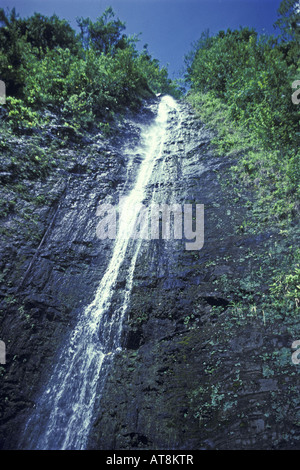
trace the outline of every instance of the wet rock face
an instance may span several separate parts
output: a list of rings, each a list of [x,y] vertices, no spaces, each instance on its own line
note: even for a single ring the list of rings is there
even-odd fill
[[[211,135],[186,104],[179,103],[180,113],[170,113],[167,138],[162,158],[158,160],[149,185],[145,205],[155,193],[156,203],[205,204],[205,241],[201,251],[187,251],[183,240],[143,240],[136,265],[134,281],[122,337],[122,350],[115,352],[101,398],[94,411],[94,419],[88,449],[216,449],[295,448],[298,442],[297,393],[294,370],[287,358],[291,341],[291,325],[264,324],[263,319],[253,316],[245,318],[230,307],[235,295],[228,286],[234,285],[234,279],[246,278],[260,266],[259,256],[250,258],[250,250],[257,253],[275,242],[276,234],[269,232],[250,239],[235,229],[242,224],[246,210],[241,201],[233,200],[231,192],[223,185],[227,170],[234,162],[234,158],[217,158],[210,143]],[[39,240],[26,239],[21,231],[16,231],[0,245],[2,266],[10,278],[1,291],[3,299],[11,298],[10,302],[2,303],[1,338],[7,345],[7,363],[1,376],[0,409],[0,434],[1,448],[16,449],[22,439],[22,429],[57,360],[66,335],[74,326],[80,310],[90,303],[111,257],[113,245],[112,240],[98,240],[96,236],[96,209],[100,202],[118,203],[119,192],[134,182],[142,158],[136,151],[143,125],[152,122],[159,102],[154,100],[145,105],[139,116],[126,119],[115,136],[110,141],[94,134],[79,147],[70,146],[62,150],[68,154],[65,164],[41,183],[36,182],[32,189],[34,195],[47,192],[47,203],[37,207]],[[126,281],[126,262],[120,272],[112,307],[118,304],[118,296]],[[7,228],[17,226],[16,217],[10,216],[5,221]],[[283,361],[274,361],[280,354]]]
[[[140,134],[141,126],[153,118],[158,102],[146,106],[138,116],[129,115],[120,125],[110,140],[100,134],[94,134],[79,141],[70,140],[68,145],[56,151],[56,155],[64,154],[61,164],[44,179],[21,181],[30,196],[18,203],[21,209],[10,213],[2,219],[2,237],[0,245],[2,275],[1,286],[0,339],[6,343],[6,365],[0,368],[0,448],[11,449],[18,447],[25,421],[33,409],[36,399],[49,377],[57,360],[66,335],[75,325],[78,314],[91,300],[108,263],[113,246],[111,241],[99,240],[96,236],[96,229],[99,219],[96,215],[97,206],[104,201],[114,202],[127,177],[128,156],[119,150],[133,148]],[[27,135],[9,143],[26,151],[31,139]],[[49,145],[54,134],[61,131],[60,127],[55,126],[50,129],[45,145]],[[42,194],[42,203],[35,204]]]
[[[236,300],[234,286],[260,268],[260,252],[276,243],[276,233],[264,232],[257,236],[247,237],[237,230],[244,220],[246,209],[241,201],[233,201],[232,192],[224,185],[227,169],[234,163],[234,158],[216,158],[210,144],[210,134],[185,104],[181,104],[181,124],[178,132],[178,117],[172,116],[163,161],[158,163],[149,192],[157,190],[157,202],[197,203],[205,205],[205,242],[201,251],[186,251],[183,241],[171,240],[145,241],[139,256],[135,272],[135,281],[123,333],[123,350],[115,356],[99,406],[95,411],[95,421],[88,446],[92,449],[252,449],[297,448],[299,435],[295,415],[295,406],[299,401],[295,387],[297,377],[290,359],[291,325],[276,322],[265,324],[263,319],[251,314],[245,318],[230,306]]]

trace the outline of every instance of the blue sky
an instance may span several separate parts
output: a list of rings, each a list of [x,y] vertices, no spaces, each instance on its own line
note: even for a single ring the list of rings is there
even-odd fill
[[[199,38],[202,31],[209,29],[211,33],[215,33],[222,29],[235,28],[242,26],[254,27],[258,32],[274,33],[273,25],[277,18],[277,10],[282,0],[0,0],[0,8],[11,8],[15,6],[18,13],[23,17],[29,16],[35,12],[49,16],[55,13],[61,18],[68,20],[72,26],[76,29],[76,17],[89,17],[93,19],[101,15],[107,6],[112,6],[116,16],[126,23],[126,31],[128,35],[142,33],[140,40],[140,47],[148,43],[150,53],[160,61],[161,65],[168,65],[171,78],[177,77],[184,64],[184,56],[190,49],[191,43]]]

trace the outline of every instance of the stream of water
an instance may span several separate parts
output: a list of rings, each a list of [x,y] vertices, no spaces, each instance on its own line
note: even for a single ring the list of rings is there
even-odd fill
[[[88,305],[79,317],[77,324],[61,353],[60,358],[45,389],[39,398],[26,426],[24,434],[24,448],[37,450],[72,449],[80,450],[85,449],[92,423],[94,407],[101,394],[106,375],[115,353],[119,350],[124,317],[127,309],[133,282],[135,267],[142,240],[130,240],[130,236],[124,237],[121,229],[115,240],[111,259],[102,278],[92,303]],[[123,200],[127,207],[138,208],[145,198],[148,185],[156,164],[162,157],[167,134],[167,125],[170,112],[175,111],[179,112],[177,103],[170,96],[161,97],[155,122],[143,128],[139,153],[143,156],[135,182]],[[134,244],[127,270],[127,279],[120,308],[111,309],[111,302],[120,269],[127,255],[129,243]],[[128,236],[134,230],[139,210],[130,210],[126,216],[126,228]]]

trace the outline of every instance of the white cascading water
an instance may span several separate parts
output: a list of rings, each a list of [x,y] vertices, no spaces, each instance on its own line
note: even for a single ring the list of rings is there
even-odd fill
[[[37,450],[58,449],[85,449],[91,427],[95,403],[99,398],[101,382],[104,382],[106,372],[115,352],[120,346],[123,320],[128,304],[132,287],[135,266],[142,239],[133,240],[134,247],[127,274],[127,282],[120,308],[110,313],[110,304],[120,269],[125,259],[130,238],[122,236],[122,230],[120,230],[115,241],[112,256],[92,303],[85,308],[68,342],[64,348],[48,384],[38,401],[32,415],[27,423],[24,434],[24,448]],[[173,98],[164,95],[159,105],[158,113],[154,123],[143,132],[144,145],[141,151],[143,158],[134,186],[124,200],[126,207],[135,208],[145,200],[147,185],[148,185],[156,163],[162,157],[167,131],[168,112],[179,109]],[[139,210],[130,210],[126,216],[126,228],[129,235],[134,230]]]

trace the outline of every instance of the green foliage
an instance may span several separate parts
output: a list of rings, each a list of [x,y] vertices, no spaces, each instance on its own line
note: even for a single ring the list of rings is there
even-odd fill
[[[193,92],[189,94],[188,100],[198,111],[202,119],[212,128],[217,130],[216,135],[212,140],[219,155],[230,154],[239,155],[236,165],[231,167],[231,177],[234,184],[233,191],[239,200],[239,193],[245,188],[251,188],[255,191],[256,197],[251,210],[260,223],[270,223],[274,225],[283,226],[289,223],[295,217],[299,210],[300,187],[299,183],[300,167],[299,150],[291,145],[277,149],[267,148],[260,142],[257,136],[245,129],[241,122],[237,123],[232,120],[229,107],[220,99],[215,97],[210,93],[202,94]]]
[[[238,31],[219,32],[218,36],[201,38],[197,51],[192,53],[194,58],[187,70],[187,77],[194,92],[211,93],[214,97],[219,98],[228,105],[231,118],[249,129],[266,148],[278,148],[279,143],[285,146],[292,142],[299,146],[299,110],[291,101],[292,83],[297,77],[300,64],[299,55],[295,53],[295,47],[300,45],[297,39],[285,43],[271,37],[258,37],[256,31],[245,28]]]
[[[125,23],[121,22],[120,19],[114,19],[115,17],[112,7],[108,7],[103,14],[103,15],[93,22],[88,18],[78,18],[77,22],[81,32],[81,40],[86,49],[91,47],[99,53],[109,54],[113,55],[117,50],[126,48],[128,42],[125,34],[121,34],[125,29]]]
[[[67,22],[66,20],[60,20],[55,14],[50,17],[47,17],[38,13],[34,13],[34,15],[26,19],[20,19],[18,23],[18,28],[22,37],[26,37],[26,41],[30,43],[32,47],[37,48],[41,50],[40,55],[44,54],[48,49],[52,50],[56,48],[56,47],[67,48],[71,50],[73,54],[78,54],[80,50],[80,41],[75,32]]]
[[[7,100],[8,117],[8,121],[14,129],[32,127],[36,125],[38,121],[38,114],[30,108],[24,104],[24,102],[20,99],[12,97],[8,97]]]
[[[299,308],[300,304],[300,266],[299,262],[300,258],[300,251],[298,248],[294,255],[293,263],[288,273],[279,272],[274,278],[272,285],[270,286],[270,290],[273,297],[279,300],[280,304],[286,307],[287,304],[291,304],[294,308]]]
[[[18,157],[12,155],[10,161],[9,170],[11,171],[15,181],[19,179],[34,179],[41,178],[47,175],[53,163],[50,155],[47,151],[43,149],[38,145],[32,144],[27,146],[26,150],[18,155]]]
[[[300,195],[300,151],[299,115],[300,107],[292,103],[292,83],[300,78],[298,20],[293,7],[298,3],[286,0],[281,3],[277,25],[282,29],[279,38],[269,37],[259,37],[255,31],[246,28],[235,31],[220,32],[212,38],[206,31],[186,58],[187,73],[186,78],[190,86],[187,98],[199,114],[201,118],[214,132],[213,145],[218,156],[233,156],[236,162],[229,170],[226,189],[231,188],[234,203],[246,206],[245,219],[236,229],[238,234],[256,235],[270,231],[279,241],[270,242],[270,248],[257,247],[256,252],[251,254],[251,273],[241,279],[220,277],[214,281],[216,290],[221,291],[232,300],[229,309],[232,320],[240,324],[250,318],[261,322],[266,326],[280,322],[293,326],[299,313],[300,291],[299,251],[296,247],[299,236],[297,225]],[[197,417],[201,415],[196,398]],[[253,268],[259,260],[257,269]]]
[[[140,105],[142,99],[151,96],[155,93],[179,94],[177,84],[169,79],[167,69],[163,67],[145,51],[139,54],[136,48],[137,39],[124,35],[125,24],[118,19],[110,6],[94,23],[88,18],[77,19],[81,32],[78,36],[68,23],[54,15],[49,18],[37,13],[27,19],[20,19],[14,9],[7,13],[0,9],[0,78],[6,83],[8,100],[8,116],[6,120],[13,128],[37,126],[45,122],[39,118],[41,110],[49,109],[59,115],[61,119],[75,128],[88,128],[96,123],[100,126],[113,117],[116,112],[121,112],[127,107],[135,109]]]
[[[300,8],[298,0],[283,0],[280,5],[278,12],[280,16],[275,25],[280,28],[283,38],[287,39],[298,40],[299,42],[300,34]]]
[[[293,81],[300,78],[299,39],[298,31],[299,5],[296,10],[297,1],[284,0],[279,9],[280,18],[277,23],[283,34],[278,38],[263,36],[259,37],[253,29],[245,28],[233,31],[220,31],[215,37],[210,37],[208,32],[203,33],[199,41],[195,43],[191,52],[186,58],[187,72],[187,79],[191,87],[189,99],[196,107],[200,113],[218,132],[214,142],[220,154],[243,151],[244,155],[233,170],[242,183],[256,189],[258,197],[255,206],[255,210],[262,220],[280,222],[284,220],[288,221],[299,211],[300,139],[299,124],[300,108],[291,101]]]
[[[145,44],[142,52],[138,58],[138,62],[139,68],[142,72],[149,87],[153,92],[157,93],[161,93],[170,94],[176,98],[180,98],[182,94],[179,83],[171,80],[168,76],[168,71],[166,67],[161,68],[157,59],[153,59],[151,55],[148,50],[148,46],[149,45]]]

